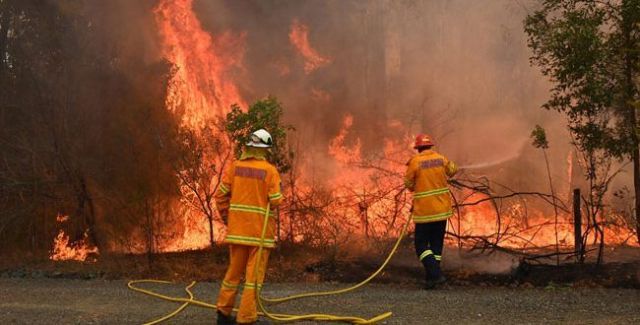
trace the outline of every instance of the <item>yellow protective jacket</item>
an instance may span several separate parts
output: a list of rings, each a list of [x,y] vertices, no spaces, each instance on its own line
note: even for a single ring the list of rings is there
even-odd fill
[[[246,155],[239,160],[234,162],[225,172],[216,195],[216,203],[221,215],[228,215],[227,234],[224,243],[254,246],[260,246],[260,240],[267,204],[271,203],[270,217],[274,217],[273,208],[281,203],[283,197],[281,193],[280,176],[275,167],[263,158],[250,155]],[[274,218],[269,218],[265,239],[265,247],[275,247],[275,223]]]
[[[445,220],[452,216],[452,210],[451,197],[447,183],[447,179],[455,174],[457,170],[456,165],[445,157],[432,150],[425,150],[411,158],[407,164],[408,166],[405,177],[405,186],[410,190],[414,192],[413,197],[413,207],[412,216],[415,223],[427,223]]]

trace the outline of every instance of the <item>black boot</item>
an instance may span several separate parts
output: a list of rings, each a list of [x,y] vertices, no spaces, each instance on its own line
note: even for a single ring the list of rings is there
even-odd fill
[[[228,315],[228,316],[218,311],[217,314],[217,325],[233,325],[237,324],[236,321],[236,319],[230,315]]]
[[[435,282],[432,280],[437,278],[435,260],[433,260],[428,257],[422,261],[422,262],[425,272],[425,289],[431,289],[435,286],[431,283]]]
[[[430,290],[434,289],[438,286],[443,284],[447,282],[446,277],[445,277],[441,274],[436,277],[431,278],[427,278],[426,282],[425,287],[426,290]]]
[[[430,281],[430,273],[428,269],[428,268],[425,267],[425,278],[424,276],[425,281],[425,285],[427,285]]]

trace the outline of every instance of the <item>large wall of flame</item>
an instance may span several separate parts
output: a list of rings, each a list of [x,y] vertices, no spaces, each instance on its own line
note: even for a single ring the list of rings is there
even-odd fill
[[[200,39],[199,28],[213,36],[212,47],[190,57],[196,64],[172,75],[196,71],[219,71],[220,66],[210,67],[209,59],[223,53],[224,79],[213,76],[195,76],[200,94],[189,94],[209,106],[228,105],[233,100],[250,103],[271,93],[284,104],[286,119],[298,129],[291,140],[306,163],[300,172],[327,181],[322,185],[331,190],[334,180],[358,181],[368,176],[344,165],[378,153],[402,162],[410,156],[410,136],[422,131],[434,135],[439,150],[463,166],[482,167],[472,170],[519,190],[548,190],[542,153],[529,145],[529,134],[536,123],[549,130],[551,170],[560,197],[568,196],[573,181],[581,176],[578,168],[571,169],[570,140],[558,113],[540,110],[551,86],[531,65],[521,22],[535,2],[503,0],[488,1],[294,0],[269,1],[261,0],[178,0],[182,4],[194,6],[182,12],[163,11],[164,21],[157,16],[160,1],[47,1],[63,15],[86,23],[84,33],[69,32],[57,46],[69,52],[79,52],[69,57],[100,63],[103,75],[90,68],[73,76],[77,101],[73,103],[80,119],[69,153],[78,169],[86,174],[104,236],[122,239],[109,248],[131,248],[127,239],[152,242],[176,235],[163,230],[183,231],[175,221],[177,199],[174,159],[179,154],[170,141],[181,122],[162,97],[171,94],[169,72],[183,63],[168,61],[166,44],[158,27],[170,20],[176,29],[197,26],[198,30],[186,30]],[[206,90],[234,89],[229,100],[214,101],[207,97]],[[54,219],[58,212],[74,212],[72,195],[66,210],[50,205],[47,215]],[[158,238],[145,238],[144,231],[153,228],[160,229]],[[217,107],[211,116],[221,116],[227,109]],[[186,14],[195,25],[183,26],[184,18]],[[158,223],[144,223],[151,213]],[[67,63],[70,71],[84,65]],[[81,236],[86,228],[83,223],[76,231]],[[81,216],[72,215],[72,220],[84,220]],[[622,175],[622,184],[630,176]],[[180,114],[190,111],[182,107]]]
[[[213,33],[229,30],[246,32],[244,69],[235,79],[248,102],[271,93],[283,101],[287,117],[298,129],[297,136],[320,162],[331,140],[339,134],[345,114],[353,116],[352,130],[345,140],[345,145],[355,145],[360,140],[364,156],[381,150],[383,138],[399,138],[401,132],[413,134],[423,131],[434,135],[441,150],[462,165],[490,164],[520,158],[520,164],[512,164],[515,174],[521,172],[516,165],[542,172],[541,155],[529,146],[529,133],[536,123],[549,128],[554,171],[559,178],[566,175],[566,157],[570,147],[568,137],[555,113],[543,111],[540,106],[545,100],[550,86],[535,68],[529,67],[529,53],[521,23],[533,3],[504,0],[487,2],[446,1],[233,1],[194,1],[194,8],[205,28]],[[310,71],[308,61],[291,40],[292,30],[301,23],[307,28],[309,43],[327,62]],[[388,127],[391,121],[402,127]]]
[[[410,136],[425,131],[435,137],[439,150],[461,165],[475,167],[470,172],[480,175],[486,174],[496,181],[522,191],[534,190],[549,192],[542,153],[530,145],[529,135],[534,125],[541,124],[549,130],[551,171],[559,196],[568,199],[570,190],[581,178],[578,159],[571,154],[570,139],[557,113],[544,111],[539,107],[546,101],[550,85],[528,61],[530,55],[522,25],[523,18],[537,4],[533,1],[401,1],[379,0],[279,1],[175,0],[180,5],[158,15],[161,5],[154,7],[156,36],[143,38],[157,46],[157,53],[148,46],[144,55],[167,55],[162,24],[170,21],[178,28],[196,28],[181,36],[185,52],[179,56],[198,60],[171,62],[178,69],[176,74],[187,73],[206,82],[198,82],[201,95],[215,99],[227,107],[232,99],[243,105],[270,94],[277,97],[284,103],[286,119],[298,129],[292,139],[305,163],[303,171],[313,175],[314,180],[324,179],[326,188],[356,183],[367,174],[344,166],[375,155],[390,153],[388,146],[410,146]],[[193,117],[205,109],[218,111],[205,113],[220,117],[227,109],[210,100],[210,104],[194,107]],[[211,35],[212,45],[205,50],[190,46],[204,42],[190,42],[190,36],[207,38],[202,31]],[[411,151],[395,151],[393,159],[401,161],[407,159]],[[149,7],[131,5],[134,12],[145,12]],[[188,88],[182,99],[195,95]]]

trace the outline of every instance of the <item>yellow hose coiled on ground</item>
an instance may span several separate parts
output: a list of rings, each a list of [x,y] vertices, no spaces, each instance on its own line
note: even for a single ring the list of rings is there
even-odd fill
[[[312,297],[333,295],[345,293],[359,288],[368,283],[379,274],[381,273],[397,250],[405,234],[411,219],[410,217],[406,222],[397,240],[389,254],[385,260],[378,269],[367,278],[359,283],[349,287],[336,290],[304,293],[278,298],[267,298],[261,297],[262,286],[257,286],[257,302],[259,309],[258,315],[264,316],[279,322],[290,322],[306,320],[322,321],[345,322],[355,324],[372,324],[378,322],[391,316],[392,312],[386,312],[369,319],[352,316],[341,316],[326,314],[317,314],[295,315],[272,313],[267,311],[263,302],[272,303],[280,303],[297,299]],[[163,295],[149,290],[136,287],[135,284],[142,283],[155,283],[170,284],[173,282],[158,280],[134,280],[128,282],[128,287],[132,290],[168,301],[178,302],[182,302],[182,305],[174,311],[156,320],[144,324],[146,325],[157,324],[173,317],[182,311],[190,304],[201,307],[215,309],[217,308],[215,304],[211,304],[196,300],[190,290],[196,283],[195,281],[190,283],[185,289],[190,298],[182,298]],[[268,204],[266,211],[262,231],[256,266],[253,270],[257,276],[257,268],[260,264],[262,256],[263,244],[266,232],[270,207]]]

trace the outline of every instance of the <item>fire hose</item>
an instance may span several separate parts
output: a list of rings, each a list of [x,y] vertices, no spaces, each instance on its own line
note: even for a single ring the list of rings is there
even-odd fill
[[[274,313],[269,312],[265,307],[264,302],[271,303],[280,303],[297,299],[321,296],[325,296],[341,294],[357,289],[368,283],[378,275],[387,265],[397,250],[401,241],[406,233],[407,228],[412,218],[408,218],[398,238],[389,254],[379,268],[364,280],[352,286],[336,290],[313,292],[292,295],[279,298],[266,298],[261,296],[262,286],[257,286],[257,291],[256,298],[259,309],[258,315],[264,316],[270,319],[280,322],[290,322],[307,320],[341,322],[356,324],[372,324],[378,322],[391,316],[393,312],[386,312],[369,319],[366,319],[354,316],[342,316],[327,314],[313,314],[297,315]],[[183,304],[172,312],[158,319],[145,323],[145,325],[157,324],[167,320],[177,315],[190,304],[197,306],[206,308],[217,309],[217,305],[196,300],[190,289],[197,283],[194,281],[184,288],[189,298],[176,297],[165,295],[149,290],[136,287],[134,284],[145,283],[171,284],[174,282],[159,280],[147,280],[133,280],[128,282],[127,286],[131,290],[172,302],[180,302]],[[254,268],[254,275],[257,279],[258,267],[261,261],[269,215],[270,205],[268,205],[266,210],[257,257],[257,262]],[[233,311],[237,311],[236,307]]]

